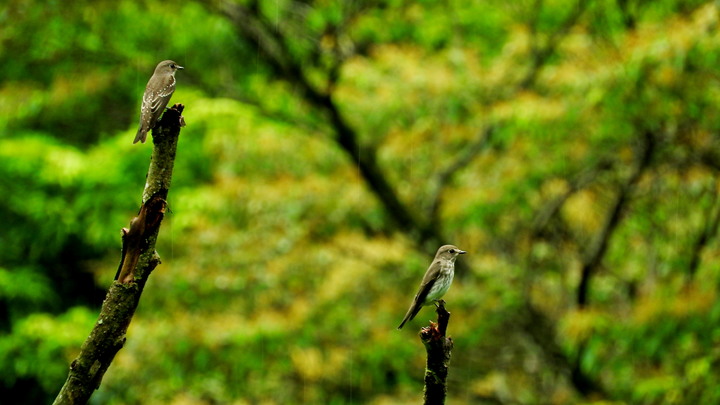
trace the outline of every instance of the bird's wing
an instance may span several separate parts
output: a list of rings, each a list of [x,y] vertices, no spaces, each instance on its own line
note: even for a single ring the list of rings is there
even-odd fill
[[[415,300],[422,305],[440,273],[441,263],[439,260],[434,260],[431,264],[426,272],[416,295]]]
[[[153,88],[160,88],[154,91],[148,91],[147,88],[143,98],[143,109],[147,109],[155,117],[159,111],[160,113],[166,106],[175,89],[175,78],[169,75],[169,79],[164,86],[159,86],[148,84],[148,89]],[[156,79],[154,78],[150,80]]]
[[[166,107],[169,100],[174,91],[174,87],[166,86],[166,87],[156,92],[152,92],[144,97],[143,103],[147,106],[152,115],[156,115],[157,112],[160,112]]]
[[[406,322],[412,320],[417,314],[425,303],[425,300],[440,272],[440,261],[435,259],[426,272],[417,293],[402,322],[399,326],[398,329],[402,328]]]

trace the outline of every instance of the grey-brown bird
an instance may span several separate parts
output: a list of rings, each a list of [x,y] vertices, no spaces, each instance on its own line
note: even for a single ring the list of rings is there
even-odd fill
[[[413,319],[423,306],[429,305],[443,297],[449,288],[454,277],[454,271],[455,261],[458,255],[467,253],[453,245],[443,245],[438,250],[433,261],[427,270],[421,283],[417,293],[402,322],[397,329],[401,329],[405,323]]]
[[[184,68],[171,60],[166,60],[159,63],[156,67],[154,73],[148,82],[143,97],[139,127],[133,143],[141,142],[144,143],[147,136],[147,132],[154,128],[167,105],[175,89],[176,80],[174,75],[177,70]]]

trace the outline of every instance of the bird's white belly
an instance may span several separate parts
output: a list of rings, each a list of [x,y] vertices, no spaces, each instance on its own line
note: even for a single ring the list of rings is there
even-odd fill
[[[441,272],[444,273],[444,278],[443,276],[439,277],[429,291],[425,301],[425,305],[428,305],[439,299],[443,297],[448,290],[453,280],[454,274],[454,269],[451,267],[446,269],[442,269]]]

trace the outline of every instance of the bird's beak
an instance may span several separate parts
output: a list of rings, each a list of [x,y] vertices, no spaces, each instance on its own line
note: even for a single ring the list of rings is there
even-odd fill
[[[182,66],[177,65],[176,67],[178,70],[182,70],[185,68]]]
[[[468,253],[466,251],[458,250],[458,252],[456,253],[460,254],[464,254]]]

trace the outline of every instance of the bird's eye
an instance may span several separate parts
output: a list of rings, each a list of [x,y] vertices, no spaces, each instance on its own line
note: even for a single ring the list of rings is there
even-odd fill
[[[451,253],[455,253],[455,249],[450,249],[449,252]]]
[[[170,64],[170,67],[174,69],[176,67],[175,64]]]

